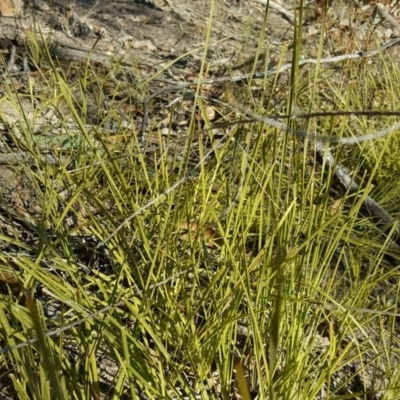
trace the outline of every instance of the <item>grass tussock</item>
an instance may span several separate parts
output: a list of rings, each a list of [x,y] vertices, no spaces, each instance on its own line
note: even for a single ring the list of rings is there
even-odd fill
[[[37,65],[41,80],[27,80],[25,91],[18,89],[11,75],[4,74],[1,83],[5,91],[1,119],[8,136],[1,139],[6,152],[26,154],[26,159],[11,164],[12,178],[18,176],[36,207],[33,213],[11,203],[6,183],[1,186],[3,226],[1,231],[0,280],[1,381],[11,399],[121,399],[231,398],[240,386],[242,398],[277,399],[395,399],[400,385],[399,356],[399,329],[396,319],[399,271],[397,251],[388,254],[389,240],[367,219],[359,216],[360,198],[354,196],[332,197],[332,172],[315,162],[312,140],[303,140],[259,123],[238,124],[216,131],[209,116],[213,109],[225,123],[242,117],[228,108],[212,106],[200,95],[193,100],[185,135],[177,138],[171,122],[165,131],[152,130],[141,144],[138,121],[122,111],[125,103],[138,108],[153,80],[146,76],[143,82],[117,86],[112,77],[127,74],[117,62],[109,72],[88,62],[83,68],[62,65],[51,57],[50,48],[37,37],[28,36],[30,62]],[[292,53],[293,66],[286,91],[279,86],[279,75],[254,84],[227,87],[221,98],[247,105],[257,113],[365,109],[398,109],[397,82],[400,76],[396,62],[385,52],[369,66],[362,60],[342,63],[340,71],[329,65],[302,69],[296,68],[302,50],[299,29]],[[398,134],[352,146],[334,145],[335,158],[347,166],[367,194],[373,195],[394,215],[398,212],[393,199],[399,192],[391,177],[398,173]],[[292,122],[296,127],[325,135],[347,136],[370,133],[392,124],[391,118],[338,117]],[[207,70],[207,48],[211,31],[211,22],[202,57],[202,72]],[[44,162],[44,154],[51,152],[56,163]],[[35,338],[29,345],[8,349]]]

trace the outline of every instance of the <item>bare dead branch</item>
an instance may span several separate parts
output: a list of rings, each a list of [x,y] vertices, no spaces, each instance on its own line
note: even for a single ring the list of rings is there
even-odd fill
[[[343,138],[321,135],[317,135],[304,131],[294,129],[287,125],[269,117],[262,116],[251,111],[247,108],[240,105],[234,105],[222,102],[215,99],[211,99],[212,102],[225,106],[235,111],[239,111],[245,115],[250,116],[253,120],[262,122],[279,130],[296,135],[301,138],[306,138],[312,140],[319,141],[323,143],[329,142],[329,143],[352,144],[359,143],[384,137],[385,136],[400,129],[400,122],[380,131],[356,137],[349,137]]]
[[[267,5],[268,3],[268,6],[279,14],[281,14],[285,20],[286,20],[293,25],[295,21],[295,17],[293,13],[287,10],[279,4],[272,1],[266,0],[254,0],[258,3],[263,5]]]
[[[265,72],[257,72],[253,74],[245,74],[232,77],[226,76],[199,80],[192,82],[177,84],[173,84],[160,89],[154,92],[143,101],[143,114],[142,126],[140,132],[140,139],[143,143],[145,137],[148,115],[148,109],[150,101],[164,93],[173,92],[178,92],[187,88],[205,84],[217,84],[239,82],[244,82],[259,79],[263,79],[268,76],[279,74],[292,68],[292,63],[288,63],[277,69],[272,69]],[[325,64],[336,63],[348,60],[367,58],[374,56],[400,43],[400,37],[391,40],[376,49],[365,52],[359,52],[351,54],[346,54],[338,56],[326,58],[301,60],[299,63],[299,67],[309,64]]]
[[[57,335],[70,329],[81,324],[90,319],[96,318],[100,315],[105,313],[117,307],[123,306],[126,303],[122,300],[115,303],[111,304],[96,311],[88,314],[84,317],[74,322],[64,326],[47,332],[43,334],[44,339],[45,338]],[[31,345],[37,342],[39,338],[35,337],[29,340],[10,347],[6,346],[0,349],[0,354],[4,354],[14,350],[23,348]],[[162,281],[152,285],[150,285],[148,289],[150,290],[163,285],[184,274],[187,274],[192,270],[188,269],[188,270],[180,272]],[[138,296],[142,294],[144,290],[137,290],[133,296]]]
[[[374,9],[374,12],[372,13],[377,13],[382,17],[380,18],[386,19],[399,34],[400,34],[400,25],[395,18],[391,15],[389,13],[382,4],[377,4]]]

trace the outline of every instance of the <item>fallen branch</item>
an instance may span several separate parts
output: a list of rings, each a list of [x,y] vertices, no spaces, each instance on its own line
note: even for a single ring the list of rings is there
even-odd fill
[[[362,110],[356,110],[352,111],[327,111],[304,113],[294,114],[290,115],[272,114],[265,117],[257,116],[253,118],[243,119],[226,122],[218,122],[207,129],[210,130],[217,128],[223,128],[239,124],[244,124],[253,123],[259,121],[264,121],[264,119],[277,120],[283,120],[308,119],[320,117],[351,116],[369,116],[367,117],[376,116],[396,116],[400,117],[400,111]],[[397,126],[393,127],[390,127],[390,132],[386,130],[375,133],[376,137],[361,136],[354,138],[337,138],[328,136],[316,135],[300,131],[293,132],[294,134],[298,134],[300,132],[300,136],[312,139],[320,139],[325,142],[348,143],[346,144],[358,143],[384,136],[391,132],[395,130]],[[237,108],[242,109],[238,105]]]
[[[35,165],[38,163],[38,159],[27,152],[21,152],[20,151],[13,153],[0,153],[0,165]],[[45,164],[58,166],[64,163],[62,158],[53,155],[49,153],[40,154],[41,159]]]
[[[140,137],[142,141],[144,140],[148,116],[148,107],[151,100],[163,94],[171,92],[177,92],[190,87],[195,87],[199,85],[210,84],[218,84],[251,81],[249,80],[263,79],[268,76],[279,74],[292,68],[292,63],[288,63],[277,69],[272,69],[265,72],[259,72],[248,74],[239,75],[232,77],[227,76],[205,79],[187,83],[173,84],[160,89],[148,96],[143,102],[143,114],[142,127],[140,133]],[[325,64],[342,62],[342,61],[366,58],[372,57],[400,43],[400,37],[391,40],[376,49],[364,52],[361,51],[353,54],[346,54],[338,56],[326,58],[301,60],[299,63],[299,67],[309,64]]]
[[[326,164],[333,172],[342,195],[355,195],[360,198],[362,197],[359,186],[350,175],[345,167],[336,162],[335,158],[329,149],[320,141],[316,141],[315,144],[316,158],[320,165]],[[363,200],[360,209],[361,214],[371,219],[374,224],[379,228],[382,233],[386,234],[392,227],[394,220],[385,209],[378,204],[374,199],[367,195]],[[391,238],[396,244],[400,246],[400,227],[395,227],[395,236]]]
[[[81,310],[87,315],[80,319],[62,327],[49,331],[43,333],[43,338],[51,337],[57,335],[83,323],[88,320],[95,319],[102,323],[103,319],[99,315],[104,314],[118,307],[125,305],[126,300],[120,300],[119,302],[113,303],[94,312],[89,313],[85,310]],[[31,339],[26,341],[10,347],[6,346],[0,348],[0,354],[4,354],[14,350],[23,348],[32,345],[38,341],[38,337],[34,337]],[[171,281],[184,274],[187,274],[192,271],[189,268],[188,270],[180,272],[162,281],[149,286],[149,290],[156,288],[165,284]],[[133,294],[133,298],[139,296],[143,294],[144,290],[138,290]],[[52,296],[54,294],[50,291],[46,291],[48,295]]]
[[[233,110],[238,111],[246,115],[251,117],[253,121],[259,121],[265,123],[266,125],[274,127],[279,130],[292,134],[301,138],[305,138],[326,143],[351,144],[360,143],[384,137],[391,133],[398,131],[400,128],[400,122],[393,125],[380,131],[355,137],[335,137],[315,134],[305,131],[294,129],[287,125],[269,117],[270,116],[265,117],[255,113],[248,109],[240,105],[233,105],[219,101],[215,99],[211,99],[212,102],[228,107]]]
[[[377,4],[374,9],[373,16],[374,14],[374,13],[378,13],[381,17],[382,18],[387,20],[398,33],[400,33],[400,25],[395,18],[391,15],[389,13],[385,8],[385,6],[381,4]]]
[[[277,12],[277,13],[282,15],[283,18],[289,22],[289,23],[294,24],[295,20],[295,17],[293,13],[287,10],[279,4],[272,1],[266,0],[254,0],[258,3],[266,6],[267,4],[269,8],[270,8]]]
[[[108,68],[116,59],[115,55],[111,55],[104,51],[94,51],[93,47],[86,47],[75,43],[69,38],[65,38],[62,33],[56,32],[53,29],[39,33],[43,39],[51,39],[51,53],[56,57],[73,60],[84,61],[91,60]],[[172,85],[159,89],[146,98],[143,102],[143,113],[144,113],[140,134],[142,141],[145,136],[148,116],[148,106],[150,101],[164,93],[173,92],[178,92],[186,88],[195,87],[199,85],[210,84],[218,84],[240,82],[247,82],[252,80],[261,79],[287,71],[292,68],[292,62],[275,69],[274,68],[264,72],[259,72],[234,76],[235,77],[226,76],[215,78],[203,79],[192,82],[177,84],[171,80]],[[376,49],[364,52],[360,51],[352,54],[347,54],[325,58],[300,60],[299,67],[309,64],[327,64],[345,61],[372,57],[400,43],[400,37],[391,40]],[[0,36],[23,43],[26,39],[26,32],[30,30],[28,25],[19,27],[15,23],[11,24],[8,20],[2,25],[4,19],[0,18]],[[132,62],[121,56],[118,61],[119,65],[131,68]],[[101,41],[96,40],[92,43],[101,47]]]
[[[304,131],[299,131],[292,128],[285,124],[269,118],[260,116],[240,106],[234,106],[214,100],[212,101],[229,107],[250,116],[254,119],[265,123],[282,131],[290,133],[304,139],[313,140],[316,153],[316,158],[320,165],[326,165],[332,170],[337,182],[342,196],[351,195],[356,195],[360,198],[362,198],[360,187],[352,178],[345,167],[336,162],[335,158],[331,152],[325,145],[326,142],[347,143],[358,143],[378,138],[400,129],[400,122],[394,125],[381,131],[355,138],[336,138],[320,135],[314,135]],[[360,212],[363,216],[369,217],[382,233],[386,235],[392,228],[394,231],[391,241],[400,247],[400,227],[394,227],[394,220],[385,209],[378,204],[374,199],[369,196],[365,196],[362,201]]]

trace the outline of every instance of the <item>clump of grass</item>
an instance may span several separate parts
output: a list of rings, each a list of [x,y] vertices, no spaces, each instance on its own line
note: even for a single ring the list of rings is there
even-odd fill
[[[2,231],[1,240],[13,244],[14,252],[2,251],[2,275],[11,274],[17,287],[0,295],[0,325],[3,349],[38,337],[33,344],[1,353],[1,368],[12,397],[24,399],[69,398],[231,398],[234,392],[234,365],[246,367],[248,385],[263,399],[363,398],[376,390],[389,400],[398,384],[398,335],[394,314],[398,300],[398,267],[385,257],[386,240],[368,220],[358,217],[359,203],[346,196],[338,201],[330,196],[332,173],[314,162],[312,144],[258,123],[230,127],[218,141],[212,129],[200,130],[195,122],[200,119],[206,127],[212,127],[203,98],[195,97],[187,138],[176,153],[167,152],[174,140],[171,126],[166,143],[160,136],[159,145],[144,153],[133,120],[129,130],[121,123],[112,138],[101,128],[104,123],[88,123],[86,82],[100,88],[107,84],[107,72],[94,74],[89,62],[78,80],[70,82],[60,65],[51,59],[48,48],[32,41],[31,51],[37,60],[48,60],[50,67],[46,76],[41,77],[53,94],[42,107],[51,107],[63,117],[62,126],[70,147],[51,145],[60,163],[54,166],[44,163],[41,147],[23,103],[35,97],[19,95],[15,107],[21,113],[20,136],[9,135],[20,152],[27,151],[34,162],[15,166],[16,173],[24,172],[34,189],[43,212],[33,222],[20,214],[17,220],[28,228],[23,235],[15,225],[14,235]],[[321,66],[304,78],[296,66],[301,53],[301,28],[297,29],[286,109],[324,107],[327,92],[344,109],[365,104],[354,87],[346,93],[341,81],[324,79],[333,72]],[[383,163],[395,139],[387,137],[372,145],[336,149],[337,162],[344,160],[362,176],[361,153],[369,167],[369,180],[379,180],[383,168],[394,168],[395,163]],[[329,129],[332,134],[345,135],[361,126],[366,134],[370,128],[366,120],[344,120],[308,125],[309,129]],[[231,95],[259,110],[270,110],[278,104],[242,88]],[[384,90],[389,93],[387,107],[397,109],[397,100],[392,91],[393,59],[381,57]],[[109,115],[119,118],[117,97],[111,97]],[[211,16],[201,70],[206,70],[206,55],[212,26]],[[107,310],[72,327],[73,323],[107,306]],[[220,108],[221,118],[232,121],[234,114]],[[375,386],[368,381],[377,369],[381,377]],[[372,75],[361,77],[369,88],[375,84]],[[263,87],[275,87],[276,79],[264,80]],[[16,88],[8,85],[8,97],[16,96]],[[241,396],[248,391],[240,374]],[[60,328],[59,334],[49,337],[46,332]],[[351,76],[353,64],[343,66]],[[11,287],[11,280],[4,279],[5,286]],[[73,89],[80,87],[79,97]],[[64,116],[60,104],[68,111]],[[9,216],[15,216],[8,205]]]

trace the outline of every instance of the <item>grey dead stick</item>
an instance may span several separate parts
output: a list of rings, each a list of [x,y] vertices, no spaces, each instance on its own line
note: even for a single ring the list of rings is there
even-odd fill
[[[399,130],[400,128],[400,122],[390,126],[380,131],[357,137],[340,138],[322,135],[317,135],[304,131],[294,129],[284,123],[271,118],[259,115],[253,112],[247,108],[237,104],[233,105],[214,99],[211,100],[215,103],[226,106],[231,109],[239,112],[252,118],[249,122],[259,121],[264,123],[281,131],[295,135],[302,139],[308,138],[314,145],[317,160],[319,164],[328,166],[332,171],[342,196],[351,195],[355,195],[363,199],[360,209],[360,214],[369,218],[377,227],[381,233],[387,236],[391,233],[390,244],[396,246],[396,251],[400,251],[400,225],[396,225],[395,219],[391,217],[389,213],[372,198],[361,194],[361,189],[357,183],[351,177],[346,168],[336,161],[334,156],[325,145],[327,143],[334,143],[349,144],[360,143],[384,137]]]
[[[37,163],[37,159],[30,154],[26,152],[17,152],[13,153],[4,153],[0,154],[0,164],[3,165],[22,165],[20,164],[28,165]],[[46,164],[53,165],[60,165],[60,158],[53,155],[49,153],[45,154],[41,154],[42,159]]]
[[[335,161],[335,158],[323,142],[316,140],[314,144],[315,148],[316,158],[320,165],[326,164],[332,171],[342,195],[356,195],[357,197],[361,197],[359,186],[352,178],[345,167]],[[384,208],[377,203],[374,199],[367,195],[363,200],[360,209],[360,214],[369,218],[378,228],[383,234],[387,235],[392,229],[393,231],[390,242],[395,245],[398,249],[400,245],[400,227],[394,225],[395,221]]]

